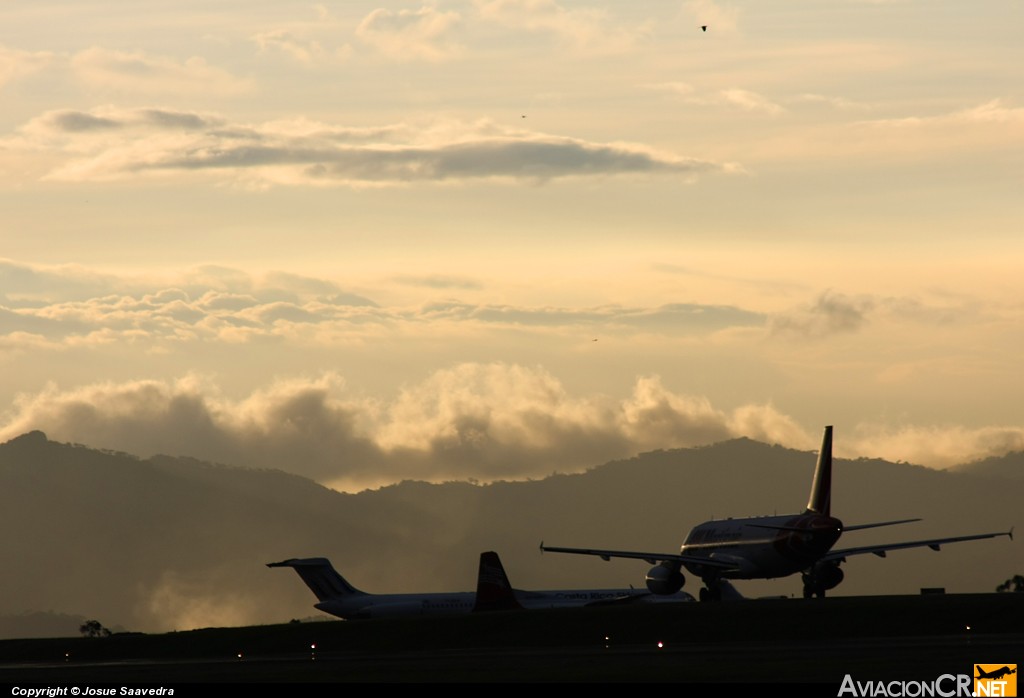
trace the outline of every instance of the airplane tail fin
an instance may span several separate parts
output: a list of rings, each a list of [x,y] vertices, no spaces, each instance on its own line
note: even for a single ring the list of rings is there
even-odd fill
[[[293,568],[317,598],[321,602],[344,596],[365,594],[351,585],[335,570],[327,558],[311,558],[293,559],[267,564],[268,567],[289,567]]]
[[[830,516],[831,481],[832,477],[832,426],[825,426],[823,440],[819,452],[806,512]]]
[[[493,551],[481,552],[474,612],[483,611],[509,610],[522,608],[516,597],[497,553]]]

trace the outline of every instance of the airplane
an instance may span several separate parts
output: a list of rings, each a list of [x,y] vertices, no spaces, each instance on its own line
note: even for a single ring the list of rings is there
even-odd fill
[[[373,594],[358,590],[336,571],[328,559],[321,557],[286,560],[267,564],[268,567],[292,567],[318,599],[314,607],[326,613],[348,620],[387,617],[427,615],[444,615],[497,610],[553,608],[629,602],[665,602],[692,601],[693,597],[686,592],[656,596],[647,591],[630,588],[620,589],[573,589],[542,591],[529,591],[512,588],[497,553],[488,550],[480,556],[477,590],[472,592]]]
[[[832,426],[826,426],[814,473],[808,503],[802,513],[776,516],[724,519],[704,522],[691,529],[678,553],[660,553],[559,547],[540,545],[540,551],[598,556],[606,562],[614,557],[640,559],[653,566],[646,575],[646,586],[653,594],[674,594],[684,587],[683,568],[703,582],[699,597],[701,601],[717,601],[723,599],[723,581],[730,579],[775,579],[801,572],[804,598],[824,597],[827,591],[839,585],[845,576],[839,565],[852,556],[870,553],[883,558],[889,550],[923,547],[939,550],[943,544],[1007,536],[1012,540],[1012,527],[1009,531],[837,549],[832,549],[844,532],[912,522],[921,519],[908,519],[846,526],[830,513],[832,462]]]
[[[1008,666],[1004,666],[998,669],[988,672],[980,668],[979,664],[978,672],[978,676],[974,677],[977,679],[999,679],[1012,674],[1016,673],[1016,668],[1012,669]]]

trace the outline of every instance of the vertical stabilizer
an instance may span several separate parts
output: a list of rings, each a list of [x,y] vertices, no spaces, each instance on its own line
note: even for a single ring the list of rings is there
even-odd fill
[[[809,498],[806,509],[806,513],[815,513],[830,517],[831,480],[832,476],[832,426],[825,426],[823,440],[819,453]]]
[[[522,607],[517,600],[499,557],[495,551],[481,552],[474,612],[518,609]]]
[[[267,563],[268,567],[292,567],[314,594],[320,602],[346,596],[364,594],[350,584],[337,572],[327,558],[305,558],[303,559],[291,559],[275,563]]]

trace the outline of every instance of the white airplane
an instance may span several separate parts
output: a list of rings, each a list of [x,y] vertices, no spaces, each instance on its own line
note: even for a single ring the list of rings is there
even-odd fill
[[[487,551],[480,556],[477,588],[475,592],[373,594],[356,589],[340,575],[326,558],[291,559],[268,564],[267,567],[292,567],[319,600],[313,607],[326,613],[349,620],[371,618],[425,615],[443,615],[498,610],[550,608],[633,602],[668,602],[693,601],[693,596],[683,592],[657,596],[648,591],[630,588],[620,589],[574,589],[543,591],[527,591],[512,588],[498,556],[494,551]]]
[[[643,559],[653,566],[646,575],[646,587],[654,594],[675,594],[684,586],[683,568],[704,582],[700,592],[701,602],[723,599],[723,581],[730,579],[771,579],[802,573],[804,598],[824,597],[827,590],[835,588],[845,577],[839,565],[851,556],[870,553],[884,558],[889,550],[923,547],[939,550],[942,544],[1006,536],[1012,538],[1012,531],[864,546],[833,550],[833,546],[844,532],[917,521],[913,519],[854,525],[846,525],[830,514],[832,459],[832,426],[826,426],[807,505],[802,513],[789,515],[718,520],[702,523],[691,529],[678,553],[658,553],[557,547],[541,545],[541,551],[593,555],[608,561],[613,557]]]

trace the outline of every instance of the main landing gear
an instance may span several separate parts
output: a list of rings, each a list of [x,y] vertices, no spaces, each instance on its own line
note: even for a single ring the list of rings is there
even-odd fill
[[[699,602],[717,602],[722,600],[722,590],[720,585],[714,581],[707,580],[704,587],[699,590]]]

